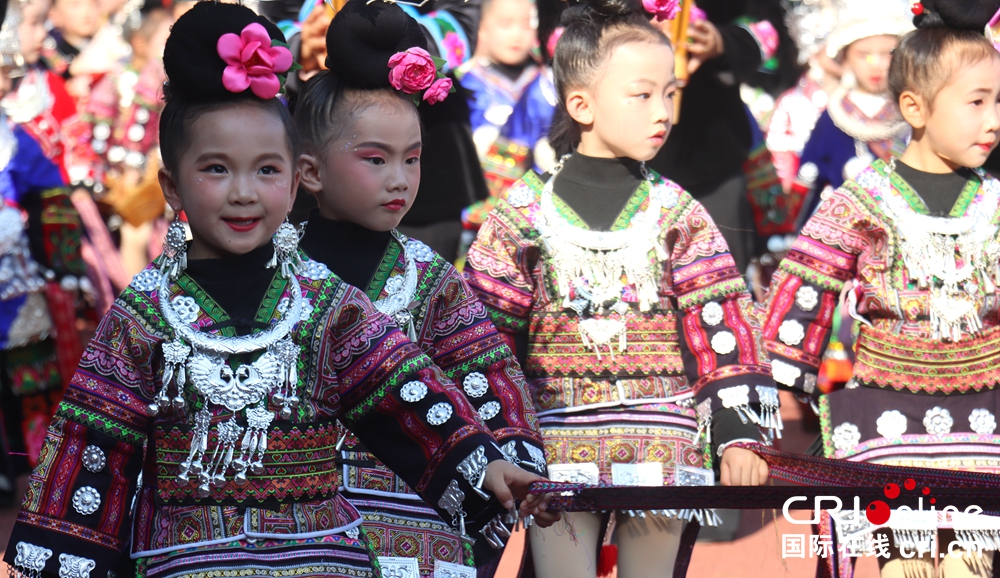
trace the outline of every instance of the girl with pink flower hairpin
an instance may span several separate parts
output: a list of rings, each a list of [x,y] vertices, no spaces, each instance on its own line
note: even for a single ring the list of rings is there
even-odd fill
[[[545,460],[535,414],[522,373],[509,347],[486,315],[486,310],[454,267],[425,244],[397,232],[396,227],[414,202],[421,175],[422,134],[416,105],[434,108],[452,92],[451,81],[441,74],[442,61],[429,56],[421,26],[400,7],[392,3],[351,0],[337,14],[327,31],[328,69],[307,81],[296,102],[295,119],[302,141],[302,185],[316,197],[318,208],[309,215],[300,244],[304,252],[347,282],[363,290],[379,310],[393,318],[399,326],[461,389],[488,428],[493,431],[504,458],[537,476],[545,473]],[[344,494],[361,513],[385,575],[464,576],[496,558],[503,543],[503,528],[476,526],[423,501],[386,466],[373,456],[368,442],[350,434],[341,450]]]
[[[166,105],[159,123],[163,167],[158,176],[168,204],[189,216],[191,242],[179,220],[170,226],[163,256],[134,278],[101,322],[53,420],[4,558],[14,577],[133,576],[163,578],[201,576],[373,578],[377,574],[376,537],[365,532],[359,512],[340,494],[339,420],[437,510],[495,543],[506,531],[496,517],[539,514],[546,524],[545,499],[526,495],[529,484],[540,477],[509,463],[480,414],[456,386],[380,307],[297,248],[298,234],[286,220],[300,180],[296,126],[277,95],[294,64],[279,29],[243,6],[202,1],[176,21],[164,51]],[[397,82],[414,88],[430,73],[413,68]],[[454,319],[469,319],[468,311],[457,310]],[[515,512],[514,496],[525,499]]]

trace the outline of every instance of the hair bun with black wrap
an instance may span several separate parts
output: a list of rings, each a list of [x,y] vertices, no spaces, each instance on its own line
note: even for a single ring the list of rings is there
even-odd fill
[[[164,88],[165,100],[181,99],[192,102],[204,102],[233,100],[246,97],[245,93],[254,94],[250,87],[240,93],[227,89],[222,80],[228,64],[219,53],[219,39],[226,34],[240,35],[248,25],[256,23],[263,27],[272,40],[284,44],[286,40],[280,29],[268,20],[243,6],[212,1],[203,1],[198,3],[175,22],[165,45],[163,58],[165,71],[168,81]]]
[[[349,0],[336,15],[329,26],[326,37],[327,53],[326,65],[344,86],[362,89],[391,88],[388,61],[396,54],[411,48],[427,49],[427,40],[420,25],[399,6],[391,2],[362,0]]]
[[[643,13],[644,9],[640,0],[581,0],[563,12],[561,19],[562,26],[566,27],[577,21],[595,18],[615,18],[628,16],[632,14]]]
[[[1000,0],[923,0],[918,4],[920,13],[915,16],[913,22],[917,28],[922,29],[945,27],[949,28],[982,32],[990,20],[1000,8]]]

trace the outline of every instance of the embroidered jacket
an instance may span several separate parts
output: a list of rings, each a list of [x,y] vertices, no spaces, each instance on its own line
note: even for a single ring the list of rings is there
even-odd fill
[[[724,408],[719,390],[731,401],[726,407],[746,406],[758,400],[758,386],[774,390],[748,292],[723,239],[704,208],[676,184],[655,174],[653,184],[643,181],[610,229],[621,232],[634,224],[634,217],[649,206],[653,195],[659,195],[660,207],[658,241],[668,257],[654,274],[658,280],[656,301],[647,313],[639,310],[634,285],[626,288],[621,299],[630,305],[623,311],[609,311],[586,318],[597,333],[606,320],[625,323],[624,334],[603,342],[596,334],[593,349],[580,332],[582,317],[563,303],[551,257],[538,229],[542,182],[532,171],[501,197],[470,250],[466,268],[468,280],[486,306],[497,328],[516,344],[540,414],[669,401],[681,402],[692,397],[711,405],[712,412]],[[556,211],[576,227],[586,227],[569,206],[553,194]],[[651,268],[656,262],[652,250],[648,256]]]
[[[262,469],[241,484],[228,470],[212,482],[206,498],[199,497],[196,485],[177,478],[198,427],[193,419],[203,406],[190,381],[184,386],[182,408],[151,416],[146,409],[160,391],[164,361],[162,344],[174,336],[160,311],[159,272],[154,264],[138,275],[104,318],[86,352],[53,421],[38,466],[32,476],[5,560],[22,573],[55,572],[74,567],[90,567],[93,576],[104,576],[115,567],[130,541],[132,558],[246,539],[304,539],[349,530],[361,523],[356,510],[338,494],[336,419],[341,420],[447,519],[464,516],[484,522],[495,516],[500,505],[480,499],[472,487],[488,461],[503,458],[480,417],[442,372],[358,291],[317,263],[309,261],[306,273],[297,277],[304,300],[301,318],[291,333],[298,350],[296,394],[301,400],[287,420],[278,416],[275,397],[268,400],[269,425]],[[170,299],[185,321],[202,328],[225,321],[226,313],[185,273],[171,287]],[[227,423],[251,433],[252,407],[235,413],[212,403],[206,455],[218,448]],[[255,322],[274,323],[288,308],[290,284],[277,274],[258,310]],[[233,374],[246,380],[246,355],[229,360]],[[233,328],[222,325],[221,334],[232,335]]]
[[[422,242],[409,238],[405,249],[414,259],[417,271],[416,289],[409,308],[416,334],[415,342],[449,378],[462,387],[470,402],[493,433],[508,460],[539,474],[545,474],[544,453],[534,408],[521,370],[507,343],[488,318],[486,309],[454,267]],[[365,292],[372,302],[387,298],[391,287],[402,283],[407,273],[404,254],[398,242],[392,241]],[[348,465],[344,467],[344,483],[349,489],[367,493],[413,493],[407,488],[394,487],[392,476],[381,463],[372,469]],[[373,459],[370,454],[355,457],[362,460]]]
[[[900,230],[897,214],[909,222],[929,213],[922,200],[897,173],[886,179],[887,165],[879,159],[842,187],[825,195],[818,209],[807,223],[772,279],[763,326],[763,341],[771,356],[774,381],[811,394],[815,392],[816,375],[830,336],[832,320],[846,282],[853,280],[857,287],[848,295],[862,321],[857,341],[854,380],[862,385],[904,391],[944,394],[993,389],[1000,381],[1000,344],[998,284],[992,274],[983,276],[970,271],[975,263],[968,261],[955,274],[969,274],[958,285],[964,295],[948,302],[933,285],[924,287],[909,275],[907,265],[934,265],[905,251],[906,234],[917,237],[914,228]],[[967,183],[949,216],[975,218],[975,229],[985,236],[973,247],[964,248],[976,259],[996,264],[997,255],[979,255],[997,240],[999,181],[977,175]],[[960,333],[941,332],[940,321],[960,323]],[[969,329],[969,323],[983,327],[974,335]]]

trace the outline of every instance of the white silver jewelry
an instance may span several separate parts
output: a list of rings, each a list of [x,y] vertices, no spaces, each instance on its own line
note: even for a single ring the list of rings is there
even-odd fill
[[[717,353],[721,355],[726,355],[733,352],[736,348],[737,343],[734,335],[728,331],[720,331],[713,336],[711,340],[711,348]]]
[[[481,406],[478,411],[479,415],[484,421],[488,421],[500,413],[501,409],[500,403],[496,401],[489,401]]]
[[[355,527],[349,529],[344,532],[347,536],[355,540],[359,539],[360,533],[360,527]]]
[[[89,578],[91,571],[97,566],[94,560],[86,558],[63,553],[59,555],[60,568],[59,569],[59,578]]]
[[[135,275],[129,285],[135,290],[141,292],[148,292],[153,291],[158,287],[162,274],[158,269],[150,268],[142,271]]]
[[[897,410],[888,410],[883,412],[876,422],[877,428],[877,432],[883,437],[887,439],[893,439],[901,437],[906,431],[907,427],[907,420],[905,416]]]
[[[551,177],[544,185],[540,200],[540,209],[535,217],[535,225],[541,236],[541,242],[550,259],[564,307],[574,309],[581,318],[586,313],[600,315],[621,301],[627,284],[633,286],[639,310],[645,312],[659,301],[659,284],[661,263],[668,258],[661,237],[662,208],[676,205],[679,192],[663,181],[650,185],[648,208],[632,217],[629,228],[617,231],[594,231],[575,226],[562,217],[555,208],[553,186],[567,156],[551,170]],[[597,351],[617,337],[623,342],[626,334],[623,330],[583,333],[588,328],[580,323],[581,336]]]
[[[293,274],[302,270],[304,266],[298,251],[299,233],[286,219],[271,238],[274,248],[274,253],[267,267],[274,268],[280,265],[282,274],[285,278],[291,278]]]
[[[970,413],[969,418],[970,428],[976,433],[980,435],[992,435],[996,428],[996,423],[995,416],[989,411],[983,408],[977,408]]]
[[[186,229],[179,216],[179,211],[168,228],[163,246],[162,262],[160,272],[172,280],[177,278],[181,272],[187,268],[187,258]]]
[[[435,426],[440,426],[449,420],[453,413],[453,408],[448,402],[439,402],[431,407],[428,411],[427,416],[428,423]]]
[[[940,407],[935,407],[926,411],[923,424],[928,434],[933,435],[942,435],[950,433],[952,427],[954,422],[948,410]]]
[[[472,398],[478,398],[483,396],[488,390],[489,386],[487,378],[482,373],[476,372],[472,372],[465,377],[463,381],[463,388],[467,395]]]
[[[790,387],[794,386],[796,381],[802,374],[801,370],[797,367],[778,359],[773,359],[771,363],[772,377],[776,382]]]
[[[697,446],[703,433],[705,436],[705,444],[711,446],[712,402],[712,398],[706,398],[696,406],[698,427],[693,440]]]
[[[796,291],[795,300],[799,308],[804,312],[811,312],[818,304],[818,292],[812,287],[807,285],[803,285]]]
[[[85,468],[92,473],[98,473],[103,470],[106,464],[106,457],[102,449],[95,445],[87,445],[83,451],[81,460]]]
[[[789,319],[782,322],[779,328],[778,334],[779,340],[789,346],[795,346],[801,343],[805,336],[805,332],[801,323],[793,319]]]
[[[313,280],[319,280],[328,278],[332,275],[332,271],[323,263],[310,259],[305,262],[305,267],[302,273],[303,277]]]
[[[500,448],[505,460],[516,465],[520,465],[521,461],[516,449],[516,441],[510,441],[502,446]]]
[[[438,507],[449,513],[452,519],[451,522],[452,527],[458,528],[462,536],[466,535],[464,519],[466,515],[463,508],[463,503],[465,498],[465,494],[460,488],[457,480],[452,479],[437,503]]]
[[[46,548],[21,541],[16,544],[16,554],[14,562],[14,567],[30,576],[35,577],[40,576],[45,567],[47,560],[52,557],[53,553],[51,549]]]
[[[535,470],[540,474],[546,471],[547,460],[546,461],[543,449],[528,443],[522,440],[522,445],[527,452],[533,464]]]
[[[98,510],[101,503],[101,499],[100,495],[96,489],[90,486],[84,486],[75,491],[72,498],[72,504],[75,510],[82,515],[88,515],[92,514]]]
[[[844,422],[836,427],[833,433],[832,440],[835,448],[839,451],[847,451],[852,449],[857,446],[860,441],[860,433],[857,426],[848,422]]]
[[[701,313],[702,319],[704,323],[710,326],[715,326],[722,322],[724,318],[724,312],[722,307],[718,302],[713,301],[705,304]]]
[[[274,417],[274,413],[270,411],[265,407],[258,406],[247,411],[247,431],[241,442],[240,457],[232,461],[232,466],[235,473],[234,480],[238,485],[243,485],[248,481],[246,475],[248,469],[257,476],[264,473],[263,459],[266,449],[267,431]]]
[[[780,439],[783,425],[780,413],[780,402],[777,387],[758,385],[755,388],[758,395],[758,399],[761,405],[760,427],[766,430],[770,436]]]
[[[412,255],[414,260],[418,262],[425,263],[431,262],[434,258],[435,254],[432,249],[421,241],[411,238],[407,238],[400,234],[400,236],[406,239],[405,250]]]
[[[488,463],[483,446],[478,446],[472,453],[460,462],[456,469],[468,482],[477,493],[484,499],[489,500],[489,495],[482,490]]]
[[[948,341],[958,341],[964,333],[975,334],[983,329],[980,311],[987,297],[993,294],[1000,282],[1000,243],[997,239],[998,226],[991,221],[1000,203],[1000,183],[980,172],[984,194],[978,202],[971,204],[966,215],[961,217],[938,217],[917,213],[892,184],[890,177],[894,171],[895,158],[888,163],[885,177],[867,170],[856,179],[860,186],[879,192],[881,208],[894,224],[898,250],[902,254],[907,280],[915,282],[918,288],[927,291],[933,338]]]
[[[414,244],[414,251],[409,250],[410,246],[402,235],[394,229],[391,232],[394,238],[401,246],[405,264],[405,272],[403,276],[392,276],[385,283],[386,296],[372,303],[377,310],[393,319],[399,327],[407,333],[408,338],[415,342],[417,338],[412,315],[409,308],[414,299],[417,286],[418,276],[415,251],[425,256]],[[426,247],[421,242],[421,246]]]
[[[186,295],[178,295],[171,300],[171,305],[177,313],[181,322],[188,324],[193,323],[197,321],[200,308],[193,297]]]
[[[718,390],[717,394],[725,408],[734,409],[744,425],[750,422],[760,425],[760,419],[750,406],[749,393],[749,386],[745,385],[739,385],[725,388]]]
[[[507,200],[514,208],[523,208],[528,206],[534,201],[536,196],[534,191],[530,187],[523,183],[520,183],[508,189],[507,194]]]
[[[412,381],[405,384],[401,389],[400,394],[402,398],[405,401],[412,403],[420,402],[427,395],[428,390],[425,384],[420,381]]]

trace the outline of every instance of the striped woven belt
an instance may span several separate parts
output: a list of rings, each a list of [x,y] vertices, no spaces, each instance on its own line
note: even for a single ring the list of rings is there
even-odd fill
[[[864,384],[877,387],[928,393],[960,393],[993,389],[1000,381],[1000,327],[985,328],[981,333],[952,343],[900,335],[863,325],[856,343],[857,360],[854,370],[854,378]]]
[[[198,499],[197,483],[184,483],[178,480],[179,464],[187,458],[191,442],[191,427],[171,424],[157,424],[155,432],[155,465],[158,502],[164,504],[186,504],[210,502],[221,505],[247,505],[328,498],[336,494],[338,485],[336,457],[337,429],[335,423],[317,423],[313,424],[284,424],[269,431],[266,450],[263,461],[264,471],[260,476],[248,472],[246,484],[239,485],[235,482],[231,471],[226,473],[225,483],[218,487],[213,486],[208,498]],[[211,428],[208,443],[208,457],[217,444],[216,428]]]

